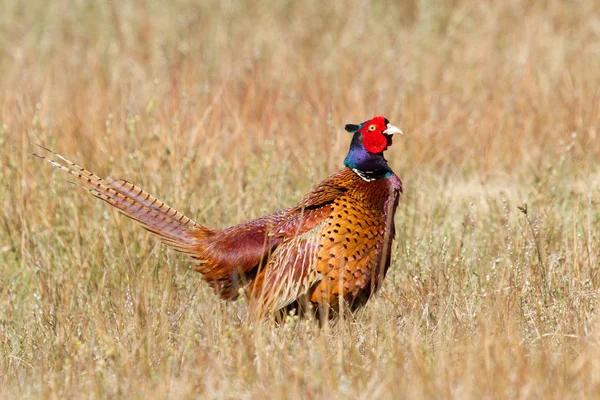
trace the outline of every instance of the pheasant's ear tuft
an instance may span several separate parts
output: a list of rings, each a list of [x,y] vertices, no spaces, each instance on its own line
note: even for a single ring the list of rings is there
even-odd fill
[[[345,129],[347,132],[354,133],[359,130],[360,126],[355,124],[347,124],[346,126],[345,124]]]

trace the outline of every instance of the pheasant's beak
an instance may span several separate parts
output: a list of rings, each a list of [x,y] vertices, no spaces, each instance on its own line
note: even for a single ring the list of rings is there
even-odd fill
[[[403,135],[403,133],[401,129],[395,126],[388,123],[387,125],[387,129],[382,133],[390,135],[395,134],[399,134]]]

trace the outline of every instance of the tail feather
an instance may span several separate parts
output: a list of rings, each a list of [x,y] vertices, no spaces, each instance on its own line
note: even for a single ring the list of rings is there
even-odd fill
[[[115,180],[108,178],[104,179],[76,164],[55,152],[42,146],[38,145],[42,149],[53,155],[56,159],[49,158],[43,155],[32,153],[34,155],[48,162],[57,168],[77,178],[77,183],[97,197],[118,209],[124,215],[140,223],[143,227],[157,236],[161,241],[179,251],[189,254],[194,254],[200,238],[206,236],[208,229],[202,226],[140,188],[125,180]]]

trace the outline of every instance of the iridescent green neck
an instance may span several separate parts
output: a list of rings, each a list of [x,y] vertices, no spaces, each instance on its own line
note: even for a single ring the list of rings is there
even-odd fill
[[[356,132],[353,137],[348,154],[344,161],[344,165],[354,170],[360,177],[366,181],[369,181],[389,178],[393,173],[382,153],[375,154],[371,153],[365,149],[362,143],[362,135],[360,132]]]

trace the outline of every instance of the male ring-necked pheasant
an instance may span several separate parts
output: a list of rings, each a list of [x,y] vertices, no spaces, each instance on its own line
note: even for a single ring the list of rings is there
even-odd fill
[[[400,129],[390,124],[386,118],[379,116],[358,125],[351,124],[344,126],[353,136],[348,154],[344,162],[345,168],[322,181],[296,205],[263,217],[221,230],[212,230],[197,223],[136,186],[124,180],[104,179],[77,165],[51,150],[43,149],[54,155],[53,159],[37,154],[33,154],[76,177],[81,186],[141,224],[145,228],[158,236],[161,241],[179,251],[190,255],[196,261],[196,268],[223,299],[235,300],[242,291],[264,313],[274,312],[289,306],[304,305],[337,309],[343,303],[352,310],[364,304],[381,283],[390,264],[390,245],[394,235],[394,215],[402,189],[402,183],[389,167],[382,153],[392,144],[392,134],[403,133]]]

